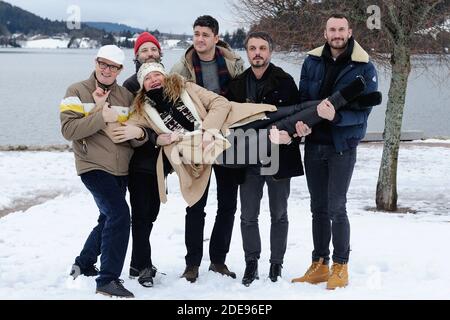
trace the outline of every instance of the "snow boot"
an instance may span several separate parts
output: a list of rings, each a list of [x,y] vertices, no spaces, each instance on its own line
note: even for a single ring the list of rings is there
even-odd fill
[[[333,290],[337,288],[342,288],[347,286],[349,282],[348,275],[348,265],[346,264],[333,263],[331,270],[331,274],[328,280],[327,285],[327,289],[329,290]]]
[[[233,272],[229,270],[226,264],[221,264],[211,263],[209,267],[209,271],[212,271],[223,275],[228,276],[234,279],[236,278],[236,273]]]
[[[298,282],[302,283],[319,284],[317,283],[327,282],[329,278],[329,266],[326,264],[324,264],[324,259],[320,257],[320,260],[316,262],[313,262],[304,275],[304,276],[297,278],[294,279],[290,282],[294,283]]]
[[[186,268],[181,277],[181,278],[185,278],[188,281],[192,283],[196,282],[197,278],[198,280],[199,275],[198,270],[199,272],[199,267],[197,266],[186,266]]]

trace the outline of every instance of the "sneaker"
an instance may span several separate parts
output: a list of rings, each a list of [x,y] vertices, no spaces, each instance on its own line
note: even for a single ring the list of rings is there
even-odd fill
[[[141,272],[146,269],[140,270],[136,268],[130,266],[129,271],[129,277],[130,279],[134,279],[139,277]],[[153,279],[155,277],[157,272],[157,269],[153,264],[151,268],[153,273],[152,275]],[[165,273],[160,273],[163,274]]]
[[[140,272],[138,279],[138,282],[143,286],[149,288],[149,287],[153,287],[153,279],[156,273],[156,269],[153,269],[153,267],[149,268],[146,268]]]
[[[130,266],[129,271],[129,277],[130,279],[134,279],[138,277],[139,277],[140,272],[141,271],[136,268]]]
[[[74,281],[78,276],[83,275],[89,277],[99,276],[98,275],[99,271],[96,267],[95,265],[89,266],[89,267],[85,269],[81,269],[79,265],[75,263],[76,264],[73,264],[70,272],[70,276],[72,276]]]
[[[347,286],[349,282],[348,271],[348,265],[346,264],[333,263],[331,270],[331,274],[327,282],[327,289],[329,290],[333,290],[337,288],[342,288]]]
[[[270,267],[269,276],[269,277],[272,282],[276,282],[278,281],[278,277],[281,277],[282,264],[277,264],[271,263]]]
[[[184,272],[181,277],[181,278],[185,278],[188,281],[192,283],[196,282],[197,278],[198,278],[199,274],[198,272],[199,268],[198,266],[186,266],[186,268]]]
[[[312,284],[316,284],[324,282],[327,282],[329,278],[329,268],[327,264],[324,264],[324,259],[320,257],[320,260],[316,262],[313,262],[306,272],[303,277],[296,278],[292,280],[292,283],[301,282],[299,283],[304,283],[304,282]]]
[[[258,271],[258,262],[257,260],[253,260],[246,263],[246,266],[244,274],[242,281],[243,282],[241,283],[247,287],[255,280],[259,280]]]
[[[230,271],[226,265],[227,264],[219,264],[211,263],[209,267],[209,271],[212,271],[223,275],[228,276],[234,279],[236,278],[236,273]]]
[[[124,281],[120,279],[115,279],[117,280],[113,280],[105,285],[100,287],[97,287],[96,292],[97,293],[107,296],[111,297],[130,298],[134,298],[134,295],[123,286]]]

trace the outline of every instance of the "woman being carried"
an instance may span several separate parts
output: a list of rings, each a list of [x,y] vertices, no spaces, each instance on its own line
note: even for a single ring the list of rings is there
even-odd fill
[[[168,75],[161,64],[155,63],[145,63],[138,72],[138,78],[141,88],[134,102],[134,111],[129,122],[151,128],[158,134],[165,134],[169,137],[160,152],[157,167],[159,193],[162,203],[166,202],[166,198],[163,168],[163,156],[167,157],[179,178],[181,193],[189,206],[193,206],[202,196],[208,184],[211,173],[211,165],[222,152],[231,146],[230,142],[235,140],[235,135],[230,133],[230,128],[256,131],[274,126],[292,135],[296,132],[295,125],[298,121],[302,121],[311,127],[316,123],[322,120],[317,114],[317,105],[322,101],[315,101],[278,109],[274,106],[265,104],[239,103],[232,102],[185,79],[177,74]],[[348,86],[328,98],[337,110],[356,98],[364,91],[365,85],[363,78],[358,78]],[[253,134],[251,139],[260,139],[261,135]],[[269,135],[262,135],[263,139],[267,139]],[[355,104],[359,109],[362,103]],[[235,166],[234,162],[226,165]]]

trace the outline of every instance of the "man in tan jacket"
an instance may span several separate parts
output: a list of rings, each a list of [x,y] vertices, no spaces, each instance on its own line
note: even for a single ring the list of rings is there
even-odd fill
[[[177,73],[194,82],[198,85],[223,96],[227,95],[229,81],[242,73],[244,64],[242,58],[231,50],[228,44],[219,40],[219,25],[216,19],[210,16],[200,16],[194,23],[194,29],[193,44],[178,63],[172,68],[171,73]],[[211,263],[209,270],[231,277],[236,279],[236,274],[228,269],[225,263],[226,256],[229,250],[237,203],[238,182],[240,178],[240,170],[232,169],[218,166],[214,166],[215,177],[216,175],[218,208],[215,222],[210,241],[209,252]],[[208,192],[208,186],[201,200],[193,206],[186,209],[186,245],[187,249],[186,262],[187,267],[183,275],[188,281],[195,281],[198,276],[198,269],[203,253],[203,230],[205,214],[204,208],[207,202]]]
[[[97,226],[92,230],[80,254],[75,260],[71,272],[74,279],[80,275],[97,276],[97,292],[105,295],[132,298],[133,294],[124,287],[119,279],[124,263],[130,233],[130,217],[128,205],[125,199],[129,161],[133,152],[131,143],[126,141],[139,138],[144,142],[146,137],[145,131],[139,127],[127,125],[121,126],[117,121],[126,121],[133,97],[129,91],[116,83],[117,77],[123,68],[124,52],[116,46],[111,45],[100,48],[95,61],[95,70],[87,80],[71,85],[68,89],[60,107],[61,130],[64,137],[72,143],[77,172],[82,181],[93,196],[100,212]],[[96,259],[101,253],[101,267],[99,272],[95,267]]]

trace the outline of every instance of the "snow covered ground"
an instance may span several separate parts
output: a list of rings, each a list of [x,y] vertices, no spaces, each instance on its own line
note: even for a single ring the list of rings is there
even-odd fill
[[[34,40],[24,41],[22,44],[22,48],[33,49],[58,49],[62,48],[66,49],[70,40],[71,39],[58,39],[46,38],[48,39],[44,39]]]
[[[348,209],[352,226],[350,273],[350,284],[347,288],[329,292],[324,285],[291,284],[290,279],[302,275],[309,264],[312,247],[309,199],[304,177],[293,179],[289,208],[290,230],[282,280],[274,284],[267,279],[269,268],[269,236],[270,220],[266,195],[263,201],[260,222],[263,250],[259,265],[261,279],[247,288],[240,283],[245,267],[240,231],[238,213],[227,263],[238,275],[238,279],[225,278],[207,271],[209,265],[208,240],[214,220],[216,207],[214,178],[211,187],[205,231],[204,255],[198,283],[191,284],[179,277],[184,268],[184,204],[178,189],[176,177],[172,175],[169,180],[169,204],[163,205],[151,237],[154,264],[167,275],[158,274],[154,288],[142,288],[136,281],[128,279],[129,249],[122,276],[126,287],[132,291],[138,299],[223,299],[227,300],[256,299],[450,299],[449,249],[450,233],[450,143],[431,143],[427,144],[404,144],[400,150],[398,184],[400,206],[410,208],[418,213],[399,214],[375,213],[367,209],[375,206],[374,197],[382,148],[382,144],[364,144],[359,147],[358,160],[348,199]],[[70,267],[97,219],[97,207],[75,173],[73,155],[68,152],[0,152],[0,215],[11,212],[0,220],[0,299],[109,299],[95,294],[95,282],[93,278],[80,277],[74,281],[68,275]]]

